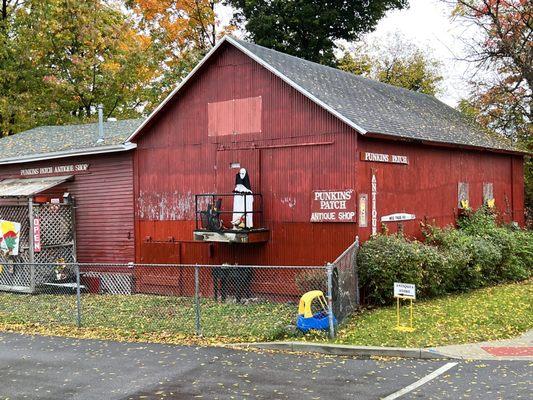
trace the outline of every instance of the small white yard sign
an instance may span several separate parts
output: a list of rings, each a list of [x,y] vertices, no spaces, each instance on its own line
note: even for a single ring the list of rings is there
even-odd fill
[[[395,282],[394,285],[394,298],[416,299],[416,287],[414,284],[402,283]]]

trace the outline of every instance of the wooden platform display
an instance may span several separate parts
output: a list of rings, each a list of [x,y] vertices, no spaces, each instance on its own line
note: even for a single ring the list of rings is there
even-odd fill
[[[214,232],[215,231],[197,230],[194,231],[194,241],[212,242],[233,243],[256,243],[267,242],[269,239],[269,229],[252,229],[250,230],[233,230]]]

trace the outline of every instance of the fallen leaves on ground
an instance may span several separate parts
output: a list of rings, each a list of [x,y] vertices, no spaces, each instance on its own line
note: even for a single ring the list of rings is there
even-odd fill
[[[244,305],[237,303],[221,303],[202,298],[200,315],[202,336],[195,335],[194,299],[149,295],[83,295],[82,300],[82,328],[76,328],[76,297],[68,295],[22,295],[0,292],[0,331],[9,331],[21,333],[124,341],[200,345],[214,345],[287,339],[320,342],[330,341],[325,332],[316,332],[301,336],[289,338],[285,327],[295,321],[297,307],[293,304],[269,302],[261,302]],[[359,345],[406,347],[430,347],[511,338],[533,328],[533,279],[522,283],[507,284],[415,303],[414,308],[414,325],[417,331],[410,333],[395,331],[396,317],[395,307],[364,310],[353,316],[340,327],[335,343]],[[403,314],[404,323],[408,314]]]
[[[533,327],[533,280],[523,282],[496,286],[464,293],[414,303],[414,333],[400,332],[393,329],[396,324],[396,306],[364,311],[349,319],[339,330],[335,343],[362,345],[402,347],[429,347],[505,339],[517,336]],[[402,306],[402,320],[404,324],[408,322],[407,306]]]

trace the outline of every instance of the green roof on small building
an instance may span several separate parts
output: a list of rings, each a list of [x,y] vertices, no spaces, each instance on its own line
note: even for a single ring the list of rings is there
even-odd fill
[[[10,136],[0,138],[0,163],[8,163],[31,161],[37,158],[43,159],[56,157],[62,155],[68,156],[72,153],[94,153],[114,151],[115,147],[117,151],[128,149],[127,142],[128,137],[134,132],[144,119],[127,119],[129,120],[108,121],[104,122],[104,139],[99,142],[98,123],[93,123],[73,125],[41,126]]]

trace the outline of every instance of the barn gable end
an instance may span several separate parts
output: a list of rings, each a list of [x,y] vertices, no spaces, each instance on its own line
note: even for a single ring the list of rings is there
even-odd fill
[[[324,263],[344,249],[355,236],[355,225],[345,225],[337,228],[348,233],[345,240],[335,240],[324,227],[309,225],[309,194],[312,190],[355,187],[356,150],[357,136],[354,130],[234,47],[229,45],[220,48],[165,106],[137,138],[136,163],[136,183],[137,257],[141,261],[143,244],[148,237],[152,240],[164,240],[191,241],[194,227],[194,195],[200,193],[228,193],[232,191],[237,170],[230,167],[237,164],[249,170],[254,192],[263,194],[265,221],[269,226],[279,247],[275,254],[266,246],[253,248],[245,254],[237,255],[233,249],[219,248],[220,261],[242,262],[261,254],[266,263],[281,263],[289,253],[300,255],[301,263],[310,262],[320,256]],[[210,135],[209,121],[210,107],[224,107],[235,100],[245,102],[244,109],[260,98],[260,130],[252,132],[218,135]],[[316,230],[324,233],[324,247],[314,253],[296,237],[311,235]],[[208,250],[187,250],[200,247],[195,244],[182,244],[183,262],[189,253],[208,261]],[[224,119],[220,128],[224,131],[233,118],[218,114]],[[245,122],[247,117],[238,115]]]

